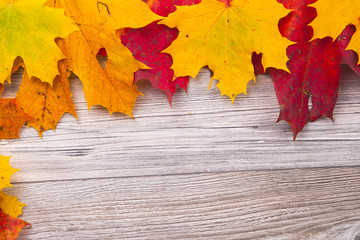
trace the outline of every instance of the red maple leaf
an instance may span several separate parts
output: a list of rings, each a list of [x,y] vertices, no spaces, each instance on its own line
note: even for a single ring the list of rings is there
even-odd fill
[[[333,110],[335,106],[337,98],[341,72],[340,63],[342,61],[349,65],[352,69],[360,75],[360,67],[357,63],[358,58],[355,52],[345,50],[355,30],[355,26],[348,26],[334,42],[330,38],[318,39],[308,42],[313,36],[313,29],[308,25],[316,16],[316,10],[305,5],[316,2],[316,0],[305,0],[301,1],[293,0],[279,0],[286,8],[295,9],[289,15],[279,21],[279,29],[283,36],[293,41],[300,42],[291,46],[287,50],[289,60],[287,64],[291,73],[282,70],[274,69],[270,69],[270,73],[272,78],[280,107],[280,113],[278,121],[283,120],[287,121],[291,126],[295,140],[297,135],[309,121],[314,121],[323,116],[325,116],[333,120]],[[310,97],[312,105],[311,110],[309,106]]]
[[[316,12],[315,8],[307,7],[307,5],[316,2],[316,0],[278,0],[278,2],[283,4],[285,8],[294,9],[290,13],[279,21],[279,30],[283,37],[285,37],[294,42],[306,42],[310,40],[313,35],[313,31],[312,27],[307,25],[314,20],[316,16]],[[261,62],[261,54],[254,53],[252,57],[252,61],[256,75],[264,73],[264,69]]]
[[[315,19],[316,15],[316,9],[312,7],[302,6],[296,8],[292,11],[285,17],[279,21],[279,29],[281,34],[285,37],[292,41],[297,42],[306,42],[310,40],[313,36],[313,31],[312,27],[307,25]]]
[[[201,0],[142,0],[144,1],[148,4],[151,10],[155,13],[161,16],[167,17],[168,15],[176,10],[176,6],[192,5],[197,4],[201,2]]]
[[[316,2],[318,0],[277,0],[278,2],[283,4],[285,8],[290,9],[295,9],[300,8],[305,6]]]
[[[310,42],[303,42],[292,45],[288,48],[287,53],[289,60],[287,64],[291,74],[283,70],[271,69],[270,74],[272,78],[280,107],[280,113],[278,121],[283,120],[287,121],[291,127],[295,139],[297,135],[309,121],[314,121],[320,117],[325,116],[333,120],[333,110],[336,103],[341,72],[340,63],[342,59],[342,51],[347,45],[342,38],[338,38],[334,43],[330,37],[322,39],[316,39]],[[309,110],[309,103],[310,98],[313,105]]]
[[[135,73],[134,82],[143,79],[149,80],[154,88],[157,88],[166,94],[166,95],[171,106],[172,102],[172,97],[178,87],[186,89],[189,81],[189,77],[181,77],[174,79],[174,71],[170,68],[172,64],[172,59],[170,55],[165,53],[160,53],[165,49],[176,39],[179,33],[177,29],[172,29],[164,25],[154,22],[145,27],[137,29],[125,29],[123,34],[121,36],[122,43],[129,48],[135,58],[153,69],[140,70]]]
[[[352,37],[356,30],[356,27],[353,25],[348,25],[343,31],[339,37],[338,38],[339,43],[340,41],[341,47],[340,45],[340,50],[342,54],[342,58],[343,62],[349,66],[356,74],[360,76],[360,64],[358,64],[358,54],[355,52],[351,50],[346,50],[346,47],[349,43]]]
[[[178,36],[178,29],[172,29],[164,25],[159,25],[156,23],[152,23],[145,27],[137,29],[132,29],[130,28],[122,30],[121,39],[122,43],[129,48],[135,58],[153,69],[140,70],[135,73],[134,78],[134,83],[139,80],[144,79],[150,81],[154,89],[156,88],[165,93],[171,106],[172,104],[172,98],[177,88],[182,88],[186,91],[189,80],[189,76],[179,77],[174,80],[174,72],[171,68],[172,63],[172,59],[170,55],[160,52],[167,48]],[[166,16],[176,10],[176,6],[197,4],[201,2],[201,0],[144,0],[155,13],[162,16]],[[100,49],[98,54],[104,57],[106,56],[106,49]]]
[[[264,68],[261,61],[262,61],[262,54],[260,53],[258,54],[254,52],[252,55],[252,62],[254,69],[254,71],[255,75],[264,74],[265,72]]]

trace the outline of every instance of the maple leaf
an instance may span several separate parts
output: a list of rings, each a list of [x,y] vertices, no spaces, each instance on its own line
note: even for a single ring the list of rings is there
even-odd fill
[[[328,37],[323,39],[317,39],[311,42],[304,42],[289,46],[287,53],[289,57],[288,67],[291,73],[276,69],[271,69],[270,74],[272,78],[280,107],[280,113],[278,121],[283,120],[287,121],[291,127],[295,139],[297,135],[309,121],[314,121],[320,117],[325,116],[333,120],[333,110],[337,100],[341,69],[340,66],[342,55],[337,42],[333,42],[332,38]],[[311,96],[312,107],[310,111],[308,104]]]
[[[176,10],[176,6],[192,5],[197,4],[201,2],[201,0],[144,0],[149,6],[152,11],[161,16],[167,17],[168,15]]]
[[[25,123],[27,121],[31,120],[32,117],[23,111],[18,105],[16,99],[0,99],[0,139],[6,139],[19,138],[19,133],[20,129]]]
[[[253,53],[252,58],[252,62],[254,69],[254,73],[255,75],[264,74],[265,72],[264,68],[262,64],[262,54]]]
[[[292,41],[297,42],[306,42],[312,39],[313,33],[313,28],[307,24],[311,23],[316,17],[316,9],[311,7],[304,6],[300,6],[279,21],[279,29],[281,34],[285,37]]]
[[[307,5],[312,3],[317,0],[304,0],[300,1],[296,0],[277,0],[281,3],[288,9],[294,9],[288,15],[279,20],[279,30],[282,36],[292,41],[297,42],[307,42],[312,38],[313,34],[313,28],[307,25],[316,17],[316,9],[311,7],[307,7]],[[264,73],[264,69],[261,62],[262,55],[254,53],[252,60],[255,70],[255,75],[259,74]]]
[[[22,209],[25,205],[25,204],[18,201],[17,197],[8,195],[2,192],[0,192],[0,209],[2,209],[4,213],[13,217],[17,217],[22,214]]]
[[[126,1],[113,1],[107,0],[100,2],[93,0],[49,0],[46,5],[61,8],[65,8],[65,15],[72,19],[74,23],[76,23],[80,30],[71,34],[66,40],[58,38],[57,43],[65,55],[69,58],[67,63],[72,71],[79,77],[83,84],[83,88],[89,109],[94,105],[101,105],[107,108],[110,113],[115,112],[122,112],[132,116],[132,109],[135,102],[136,98],[140,93],[133,84],[133,75],[139,68],[147,68],[135,59],[126,47],[122,45],[116,30],[127,27],[142,27],[151,22],[159,18],[156,14],[152,13],[146,4],[140,0]],[[96,58],[99,49],[104,48],[107,50],[108,58],[105,69],[103,69]]]
[[[16,240],[20,232],[23,228],[27,226],[32,226],[28,223],[20,219],[10,216],[6,214],[0,209],[0,227],[1,225],[0,232],[0,239],[11,240]]]
[[[289,9],[296,9],[301,8],[308,5],[313,3],[317,1],[318,0],[277,0],[278,2],[283,4],[284,6],[285,7]]]
[[[340,34],[347,25],[352,24],[356,26],[354,27],[360,28],[360,8],[358,7],[359,1],[357,0],[320,0],[316,2],[311,6],[317,9],[317,17],[311,25],[314,29],[314,38],[319,38],[329,36],[335,38],[340,35]],[[353,50],[358,53],[360,53],[360,31],[357,31],[354,35],[352,39],[347,48]]]
[[[11,167],[9,163],[10,157],[7,157],[0,155],[0,208],[4,213],[13,217],[18,217],[21,213],[22,215],[22,209],[25,204],[18,201],[16,197],[14,196],[10,196],[6,194],[1,191],[2,189],[7,187],[11,187],[10,180],[11,176],[20,169],[15,169]]]
[[[70,74],[63,60],[59,62],[59,70],[60,74],[55,78],[52,87],[49,83],[42,82],[33,76],[30,80],[26,71],[24,71],[22,82],[16,96],[18,105],[28,114],[34,117],[28,121],[28,126],[34,127],[38,132],[41,138],[43,132],[49,129],[55,130],[57,124],[63,115],[67,112],[77,117],[74,104],[71,99],[72,94],[71,94],[69,86],[68,77]]]
[[[21,56],[25,62],[26,68],[30,76],[35,76],[52,84],[52,81],[58,73],[57,62],[65,57],[57,46],[54,40],[57,37],[65,37],[77,29],[64,15],[64,11],[59,9],[54,9],[43,6],[45,0],[34,0],[30,1],[24,0],[2,0],[0,3],[0,29],[1,37],[0,46],[2,50],[2,57],[0,63],[0,83],[3,83],[11,74],[12,64],[16,57]]]
[[[340,50],[342,54],[342,58],[343,62],[347,64],[356,74],[360,76],[360,65],[357,64],[359,59],[357,53],[351,50],[346,50],[346,46],[347,46],[352,38],[353,35],[356,31],[356,27],[353,25],[348,25],[340,35],[338,38],[339,46]]]
[[[10,74],[5,81],[9,83],[10,85],[11,83],[11,74],[18,70],[21,66],[24,67],[24,65],[23,61],[21,57],[16,57],[14,61],[13,62],[12,68],[11,69]],[[0,87],[0,96],[5,87],[4,84],[0,84],[3,87]]]
[[[143,69],[136,72],[134,76],[134,82],[143,79],[149,80],[155,90],[156,87],[166,94],[166,95],[171,106],[172,103],[172,97],[177,88],[181,87],[186,91],[189,81],[189,77],[181,77],[174,79],[174,71],[170,68],[172,64],[172,59],[169,54],[161,53],[161,51],[168,47],[178,35],[178,29],[172,29],[164,25],[154,22],[143,28],[133,29],[124,29],[121,35],[121,40],[124,45],[128,47],[136,59],[142,62],[153,69]]]
[[[188,75],[195,77],[201,67],[208,66],[214,73],[213,79],[219,79],[217,86],[220,90],[222,95],[228,95],[234,101],[236,94],[245,93],[248,81],[255,78],[251,62],[252,52],[263,53],[263,63],[265,68],[271,66],[286,69],[286,48],[290,41],[282,37],[278,30],[278,22],[280,18],[285,16],[289,11],[274,0],[270,1],[266,0],[250,1],[235,0],[231,1],[203,0],[199,5],[178,7],[177,11],[161,22],[171,27],[177,27],[180,31],[179,36],[165,52],[170,53],[173,58],[174,63],[172,67],[175,71],[175,76],[184,76]]]
[[[294,140],[298,134],[309,121],[314,121],[322,116],[326,116],[333,120],[332,113],[336,103],[340,78],[340,59],[349,65],[355,72],[360,70],[360,66],[356,65],[358,59],[356,53],[350,50],[345,50],[349,43],[351,38],[355,31],[355,26],[348,26],[333,43],[330,38],[317,40],[310,43],[303,43],[312,38],[313,33],[312,29],[307,25],[315,18],[316,14],[313,8],[305,6],[317,0],[306,0],[302,1],[290,0],[281,0],[285,7],[296,9],[286,17],[280,20],[279,24],[279,28],[282,35],[294,41],[300,42],[299,44],[289,47],[288,51],[292,51],[288,64],[292,65],[290,69],[292,70],[291,74],[278,70],[271,69],[271,73],[281,109],[278,121],[283,120],[287,121],[290,125],[294,134]],[[309,111],[308,102],[311,95],[313,107]],[[330,62],[327,58],[331,58]]]
[[[13,174],[19,170],[20,169],[15,169],[11,167],[9,163],[10,159],[10,157],[8,157],[0,155],[0,190],[7,187],[11,187],[12,186],[10,183],[10,179]]]

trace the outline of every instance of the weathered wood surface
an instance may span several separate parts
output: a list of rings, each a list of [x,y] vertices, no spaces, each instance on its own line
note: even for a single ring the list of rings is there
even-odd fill
[[[208,91],[209,72],[203,71],[191,82],[188,93],[181,91],[175,95],[172,110],[165,96],[158,91],[153,91],[148,83],[142,82],[138,88],[146,95],[137,101],[134,111],[135,120],[121,114],[110,115],[102,108],[95,108],[88,112],[80,82],[73,78],[71,85],[78,114],[79,122],[67,114],[61,121],[56,131],[45,132],[42,141],[33,128],[22,128],[20,140],[0,141],[0,154],[12,156],[12,166],[21,170],[13,176],[14,188],[6,191],[18,196],[26,204],[22,218],[34,224],[32,229],[23,231],[20,239],[256,239],[294,240],[301,239],[357,239],[356,235],[360,230],[360,184],[359,180],[360,160],[360,78],[344,67],[338,102],[334,112],[335,124],[326,118],[310,124],[298,136],[297,141],[293,143],[290,128],[285,122],[276,123],[279,110],[277,101],[270,78],[266,76],[260,76],[256,84],[249,83],[248,96],[240,96],[232,106],[230,99],[221,96],[215,85]],[[14,96],[19,82],[16,74],[13,84],[2,97]]]
[[[32,223],[33,228],[22,232],[20,239],[26,240],[35,239],[89,239],[94,240],[107,239],[243,239],[300,240],[304,239],[325,240],[352,240],[360,230],[360,166],[349,168],[325,168],[261,171],[249,171],[222,173],[210,173],[158,176],[96,179],[23,183],[17,183],[11,192],[28,203],[23,218]]]
[[[222,97],[215,86],[208,90],[209,72],[203,70],[196,79],[191,82],[188,93],[181,91],[174,97],[173,108],[170,107],[165,96],[158,91],[153,91],[149,84],[142,84],[139,88],[146,95],[139,98],[134,110],[135,120],[122,114],[109,115],[104,108],[96,108],[88,112],[82,91],[82,84],[77,80],[73,80],[71,84],[78,113],[78,122],[71,115],[66,115],[59,124],[56,131],[46,131],[41,141],[34,129],[24,127],[21,132],[21,139],[0,142],[1,154],[14,156],[15,167],[24,169],[18,181],[35,181],[108,177],[115,177],[208,172],[316,167],[347,166],[360,165],[360,78],[345,67],[340,90],[339,99],[334,113],[335,123],[325,118],[310,124],[298,135],[297,141],[293,143],[291,129],[286,122],[276,123],[279,109],[272,83],[268,76],[260,76],[256,84],[249,83],[248,96],[240,96],[233,105],[227,97]]]

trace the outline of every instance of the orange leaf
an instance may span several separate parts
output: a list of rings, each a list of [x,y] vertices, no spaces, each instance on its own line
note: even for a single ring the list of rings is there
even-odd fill
[[[160,18],[152,12],[142,0],[122,1],[111,1],[105,0],[100,2],[93,0],[48,0],[46,4],[53,7],[60,8],[65,8],[65,15],[73,21],[79,27],[80,31],[74,32],[65,40],[61,39],[57,40],[58,45],[68,58],[68,62],[69,67],[79,78],[82,82],[85,96],[89,109],[94,105],[101,105],[107,108],[110,113],[115,112],[122,112],[132,116],[132,109],[137,96],[141,94],[133,84],[133,76],[134,72],[146,66],[135,60],[130,51],[122,44],[116,32],[116,30],[126,27],[141,27]],[[108,55],[108,61],[104,70],[96,58],[97,53],[100,48],[106,48]]]
[[[7,139],[18,138],[20,129],[24,124],[25,122],[30,120],[31,116],[25,113],[17,104],[17,103],[16,99],[0,99],[0,139]]]
[[[6,214],[0,209],[0,239],[9,240],[15,240],[18,236],[20,231],[26,226],[31,226],[30,224],[25,221],[22,220],[14,217],[12,217]]]
[[[70,91],[68,79],[70,72],[67,71],[67,67],[63,60],[59,62],[59,72],[62,73],[54,78],[53,86],[34,77],[29,79],[27,72],[24,72],[21,86],[17,94],[18,105],[27,113],[33,117],[28,123],[28,125],[35,128],[41,137],[43,132],[49,129],[55,130],[57,124],[61,118],[66,112],[71,114],[76,117],[76,113],[74,104],[71,99],[72,95]]]
[[[132,109],[135,103],[137,96],[141,94],[133,83],[133,72],[130,76],[125,76],[117,71],[116,67],[112,67],[112,63],[108,62],[106,70],[103,69],[99,63],[93,50],[89,46],[86,39],[81,32],[75,32],[68,37],[68,39],[58,39],[57,42],[59,46],[68,57],[69,58],[66,62],[71,70],[79,77],[83,85],[83,89],[89,110],[93,105],[100,105],[106,107],[110,113],[117,112],[122,112],[132,116]]]

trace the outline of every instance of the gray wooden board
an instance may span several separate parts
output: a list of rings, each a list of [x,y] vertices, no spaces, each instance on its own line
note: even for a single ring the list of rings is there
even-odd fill
[[[183,90],[175,95],[171,109],[165,96],[145,82],[138,84],[145,96],[139,98],[134,109],[135,120],[122,114],[109,115],[105,109],[96,106],[88,113],[80,80],[71,79],[71,86],[79,120],[69,115],[63,117],[56,131],[47,131],[41,140],[34,129],[24,127],[21,131],[21,139],[0,141],[0,155],[12,155],[11,166],[22,169],[12,177],[14,187],[5,190],[27,204],[21,217],[33,224],[33,228],[24,230],[19,239],[126,239],[264,239],[285,240],[310,239],[321,240],[336,239],[343,240],[360,238],[360,194],[359,169],[360,121],[360,78],[344,66],[338,102],[334,112],[335,123],[325,118],[310,124],[299,135],[297,141],[293,143],[290,128],[285,122],[276,123],[279,110],[277,101],[270,78],[266,75],[260,76],[256,84],[249,83],[248,96],[239,96],[233,105],[227,97],[222,97],[214,85],[208,90],[209,72],[203,69],[197,78],[191,81],[187,95]],[[18,72],[11,86],[6,89],[2,97],[14,97],[20,82]]]
[[[325,168],[213,173],[117,178],[21,183],[16,184],[9,192],[28,203],[23,218],[32,223],[32,229],[24,229],[19,240],[51,239],[86,240],[115,239],[243,239],[300,240],[304,239],[323,240],[354,240],[360,231],[360,167],[350,167],[348,168]]]
[[[280,169],[312,167],[351,166],[360,165],[360,78],[348,69],[344,67],[338,102],[334,112],[335,123],[325,118],[310,124],[299,134],[296,142],[292,142],[292,132],[286,122],[276,123],[279,108],[271,80],[267,75],[259,76],[256,84],[249,83],[248,96],[239,96],[233,105],[228,97],[222,97],[215,86],[207,90],[210,80],[208,71],[204,70],[190,84],[188,94],[182,91],[175,95],[172,109],[168,103],[166,97],[159,91],[154,91],[148,83],[139,84],[139,89],[146,95],[138,99],[134,109],[134,120],[123,114],[115,114],[111,117],[105,109],[97,107],[88,112],[80,81],[72,79],[71,86],[78,114],[78,121],[70,115],[64,116],[55,132],[51,130],[44,133],[41,140],[34,129],[24,127],[21,131],[21,139],[0,141],[0,154],[13,156],[13,165],[22,170],[18,181],[34,181],[151,175],[248,170]],[[14,85],[4,96],[15,96],[17,80]]]

